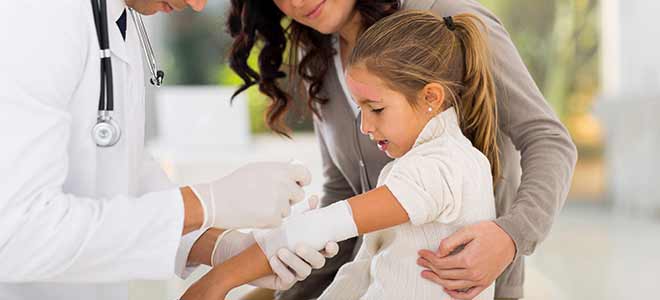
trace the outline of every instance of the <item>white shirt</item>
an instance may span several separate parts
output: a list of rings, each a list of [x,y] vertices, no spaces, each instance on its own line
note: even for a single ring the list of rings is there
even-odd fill
[[[424,300],[451,299],[444,292],[442,287],[420,277],[423,269],[416,264],[419,249],[436,249],[442,240],[464,226],[485,220],[493,220],[496,216],[490,164],[485,156],[473,146],[460,130],[455,110],[451,108],[430,120],[420,134],[411,150],[402,157],[389,163],[379,175],[378,186],[386,185],[410,216],[410,222],[398,226],[364,235],[363,243],[354,261],[346,264],[339,271],[334,280],[319,299],[355,299],[368,300],[409,299]],[[493,299],[495,286],[491,286],[474,299]]]
[[[121,281],[136,279],[166,279],[174,273],[177,251],[188,252],[191,241],[179,249],[183,220],[183,207],[180,192],[171,184],[155,162],[144,153],[144,75],[137,33],[131,18],[127,15],[127,33],[124,41],[115,22],[124,10],[125,4],[120,0],[108,0],[108,25],[114,77],[115,105],[114,119],[121,125],[122,137],[118,144],[110,148],[97,148],[91,137],[91,129],[96,122],[99,91],[99,47],[93,21],[90,1],[65,0],[61,1],[9,1],[0,12],[0,135],[2,142],[0,153],[0,283],[0,299],[127,299],[127,285]],[[181,272],[187,254],[178,254],[177,268]]]

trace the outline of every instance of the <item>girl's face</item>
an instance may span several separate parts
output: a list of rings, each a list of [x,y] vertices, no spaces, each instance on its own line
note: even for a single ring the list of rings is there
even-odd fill
[[[330,34],[338,32],[343,26],[349,22],[353,14],[356,0],[273,0],[283,13],[297,22],[309,27],[324,34]]]
[[[418,103],[425,103],[418,107],[413,107],[403,94],[390,89],[380,78],[368,72],[364,66],[353,66],[348,69],[346,73],[347,84],[350,91],[361,110],[361,132],[370,136],[371,139],[377,143],[380,150],[385,152],[390,158],[399,158],[410,150],[422,130],[437,110],[435,104],[417,99]],[[430,106],[432,111],[427,111]]]

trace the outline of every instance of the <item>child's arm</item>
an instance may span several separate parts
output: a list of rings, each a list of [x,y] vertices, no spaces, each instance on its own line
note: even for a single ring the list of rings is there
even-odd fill
[[[215,300],[224,298],[231,289],[248,283],[272,273],[267,257],[269,250],[263,251],[255,244],[237,256],[214,268],[188,290],[181,299],[184,300],[211,299]],[[387,187],[383,186],[369,192],[350,198],[347,203],[352,211],[352,222],[356,228],[354,235],[346,237],[344,239],[402,224],[408,221],[407,213]],[[302,215],[293,217],[279,229],[294,226],[301,230],[301,224],[306,225],[302,229],[313,236],[317,236],[322,246],[332,238],[326,238],[323,229],[331,229],[336,227],[328,226],[315,217],[323,216],[324,208],[317,210],[318,214],[311,216]],[[281,231],[276,230],[262,231],[270,244],[270,239],[277,239],[276,234],[287,233],[287,230]],[[294,248],[295,244],[290,246],[285,243],[274,242],[275,246],[264,247],[276,251],[285,247]],[[306,243],[313,244],[315,243],[305,240]]]
[[[347,200],[352,210],[353,215],[353,219],[355,223],[359,234],[363,234],[388,228],[405,223],[409,220],[408,214],[398,200],[386,186],[381,186],[369,192],[355,196]]]
[[[383,185],[371,191],[317,210],[309,211],[301,215],[290,217],[281,227],[271,230],[255,232],[255,237],[263,253],[253,251],[239,255],[248,262],[273,257],[280,248],[296,249],[297,245],[304,244],[321,250],[327,241],[341,241],[362,234],[384,229],[408,222],[418,225],[433,221],[448,223],[453,222],[461,212],[461,170],[452,169],[450,164],[439,164],[419,158],[398,161],[400,166],[390,172]],[[260,270],[251,270],[247,267],[235,270],[236,274],[232,273],[223,273],[224,275],[243,279],[234,282],[229,288],[251,281],[269,271],[266,262],[261,267],[256,265]]]
[[[266,257],[257,244],[254,244],[240,254],[215,267],[190,287],[179,300],[224,300],[229,291],[234,288],[253,281],[273,273]]]

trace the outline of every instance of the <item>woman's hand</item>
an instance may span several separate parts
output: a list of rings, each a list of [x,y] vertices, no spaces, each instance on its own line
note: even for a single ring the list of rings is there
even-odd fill
[[[510,264],[515,256],[516,248],[510,236],[496,224],[490,220],[465,227],[443,240],[437,252],[422,249],[419,253],[418,265],[428,269],[422,272],[422,277],[444,287],[446,292],[452,297],[458,299],[473,299],[492,284]]]

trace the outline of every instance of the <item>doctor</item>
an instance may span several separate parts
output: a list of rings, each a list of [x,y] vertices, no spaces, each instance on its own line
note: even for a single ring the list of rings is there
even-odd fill
[[[301,166],[284,163],[255,163],[241,168],[224,178],[192,187],[173,187],[155,162],[144,153],[144,79],[138,31],[126,5],[144,14],[184,9],[189,6],[198,11],[203,10],[207,0],[107,0],[107,18],[106,27],[110,51],[100,51],[91,0],[35,1],[16,1],[5,2],[0,12],[0,174],[0,299],[128,299],[127,284],[120,281],[136,279],[167,279],[175,272],[183,277],[197,264],[226,259],[232,249],[251,242],[250,237],[234,233],[221,235],[219,230],[211,228],[267,227],[277,225],[289,212],[290,205],[305,198],[302,187],[310,182],[309,170]],[[284,251],[271,263],[277,275],[258,281],[259,286],[274,289],[285,289],[308,275],[312,267],[321,267],[326,257],[336,253],[336,245],[328,245],[328,251],[320,253],[302,247],[298,255]],[[112,120],[122,134],[109,143],[103,140],[108,132],[98,135],[91,130],[107,116],[107,112],[98,113],[100,103],[107,106],[110,91],[114,100]],[[102,75],[101,56],[110,57],[112,84]]]

